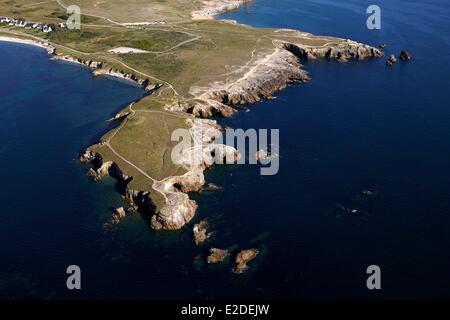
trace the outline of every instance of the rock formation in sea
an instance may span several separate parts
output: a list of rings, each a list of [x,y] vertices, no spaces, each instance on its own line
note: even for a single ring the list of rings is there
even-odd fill
[[[118,223],[124,219],[125,219],[126,216],[126,212],[124,208],[122,207],[118,208],[117,208],[114,213],[112,219],[113,223]]]
[[[412,59],[412,55],[409,52],[405,51],[401,51],[400,56],[399,54],[399,59],[403,61],[410,61]]]
[[[236,265],[233,269],[233,272],[239,274],[243,273],[248,270],[249,266],[248,265],[252,260],[256,258],[256,257],[259,253],[259,250],[255,249],[246,249],[248,250],[243,250],[237,254],[236,259],[235,258]]]
[[[371,46],[347,39],[338,43],[333,43],[333,45],[327,45],[318,47],[302,45],[303,44],[285,42],[283,47],[302,59],[311,59],[309,60],[320,59],[335,60],[341,62],[346,62],[350,60],[362,60],[374,57],[381,57],[385,54],[378,49]]]
[[[213,233],[210,229],[211,229],[209,224],[207,220],[203,220],[198,223],[194,225],[193,230],[194,240],[197,245],[201,245],[202,244],[211,237]]]
[[[260,149],[262,150],[257,151],[255,154],[255,159],[258,160],[262,160],[260,159],[264,160],[269,158],[270,156],[266,150]]]
[[[387,61],[386,60],[386,65],[389,66],[391,66],[397,62],[397,57],[394,55],[390,55]]]
[[[216,248],[212,248],[211,247],[209,256],[207,258],[207,263],[209,264],[213,264],[223,262],[229,255],[229,254],[228,250],[224,250]]]

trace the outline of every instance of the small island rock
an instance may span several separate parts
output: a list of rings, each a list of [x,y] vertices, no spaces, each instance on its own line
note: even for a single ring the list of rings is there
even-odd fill
[[[207,260],[208,264],[212,264],[222,262],[229,256],[229,254],[228,250],[224,250],[216,248],[211,248],[210,250],[210,254],[207,258]]]
[[[248,268],[248,263],[254,259],[255,259],[258,254],[259,254],[259,250],[255,249],[250,249],[246,250],[243,250],[237,254],[235,262],[236,262],[236,266],[233,268],[233,272],[239,274],[244,273]]]
[[[405,51],[401,51],[400,56],[399,55],[400,60],[405,61],[409,61],[412,59],[412,55],[409,52]]]
[[[210,227],[207,221],[203,220],[197,224],[194,225],[193,230],[194,236],[194,240],[197,245],[199,245],[205,242],[212,234],[212,232],[210,232]]]
[[[117,223],[124,219],[126,216],[126,212],[124,208],[122,207],[119,208],[118,207],[113,215],[113,219],[112,217],[113,222]]]
[[[398,61],[395,55],[390,55],[387,61],[386,60],[386,65],[389,66],[391,66]]]

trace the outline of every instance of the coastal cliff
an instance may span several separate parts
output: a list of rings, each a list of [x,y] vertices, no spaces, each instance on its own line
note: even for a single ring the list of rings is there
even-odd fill
[[[307,72],[303,70],[301,65],[297,57],[288,51],[277,48],[274,51],[258,61],[250,70],[239,79],[232,83],[228,84],[222,89],[206,93],[205,100],[216,100],[224,104],[231,105],[251,104],[259,101],[264,98],[269,98],[276,92],[284,89],[287,84],[297,82],[306,82],[309,78]]]
[[[301,59],[313,60],[320,59],[335,60],[341,62],[346,62],[350,60],[364,60],[364,59],[381,57],[385,54],[378,49],[371,46],[347,39],[347,40],[331,44],[333,45],[325,45],[320,47],[308,46],[297,43],[279,42],[281,46]]]
[[[218,162],[229,163],[235,163],[240,156],[235,148],[213,142],[221,135],[221,129],[215,121],[203,119],[189,119],[190,133],[195,143],[191,146],[187,146],[180,150],[179,156],[176,160],[177,164],[185,168],[187,172],[180,176],[171,176],[153,183],[152,187],[154,191],[162,194],[165,200],[164,204],[158,207],[152,200],[149,192],[130,189],[126,186],[134,178],[123,173],[118,164],[112,161],[103,161],[102,155],[89,149],[80,156],[80,162],[91,166],[87,173],[87,175],[98,181],[106,176],[110,176],[118,180],[124,187],[124,195],[130,205],[146,211],[152,216],[149,222],[152,228],[156,230],[178,230],[191,221],[195,214],[198,206],[195,201],[190,199],[187,192],[199,192],[205,183],[204,171]],[[198,150],[202,153],[199,158]]]
[[[233,112],[227,109],[226,106],[252,104],[264,99],[271,98],[273,94],[284,89],[290,83],[305,83],[310,79],[308,72],[304,70],[301,60],[320,59],[334,60],[341,62],[347,62],[351,60],[361,60],[383,56],[383,52],[368,45],[349,40],[340,40],[331,45],[315,46],[308,46],[295,42],[276,40],[274,42],[275,49],[252,64],[250,69],[238,79],[232,82],[213,85],[211,89],[204,90],[198,97],[203,103],[191,109],[182,109],[186,112],[193,110],[192,114],[203,116],[217,115],[230,116]],[[199,88],[193,88],[194,95]]]
[[[221,129],[215,121],[198,119],[195,119],[191,121],[190,135],[194,138],[194,144],[183,148],[180,152],[178,158],[174,159],[178,165],[183,166],[187,171],[183,176],[172,176],[154,183],[153,189],[157,190],[165,195],[167,199],[165,205],[151,218],[151,225],[154,230],[175,230],[179,229],[189,222],[195,216],[197,205],[194,200],[189,199],[188,192],[199,192],[205,183],[204,171],[212,166],[216,163],[227,163],[231,164],[236,162],[240,156],[235,148],[221,144],[215,144],[214,141],[221,136]]]
[[[143,87],[148,92],[152,93],[161,87],[164,84],[156,83],[157,84],[151,83],[150,79],[146,78],[142,78],[133,73],[127,73],[115,68],[109,67],[106,63],[89,59],[85,60],[80,58],[76,58],[68,55],[58,55],[56,49],[50,46],[47,51],[52,55],[52,59],[55,60],[63,61],[72,63],[76,63],[91,69],[93,76],[104,76],[104,75],[122,79],[125,80],[130,81]]]

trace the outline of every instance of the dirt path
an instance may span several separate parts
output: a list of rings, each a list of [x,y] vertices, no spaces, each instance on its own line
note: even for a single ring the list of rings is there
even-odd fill
[[[161,181],[156,179],[152,177],[143,170],[129,160],[124,157],[118,152],[114,148],[111,144],[112,139],[113,139],[126,124],[129,118],[133,116],[138,112],[149,113],[162,114],[184,119],[188,118],[188,117],[165,111],[155,110],[133,110],[133,103],[129,107],[131,113],[105,142],[105,145],[120,159],[138,171],[147,178],[151,180],[153,184],[152,187],[154,190],[162,194],[167,203],[168,199],[166,193],[166,192],[156,187],[157,185],[161,185]]]

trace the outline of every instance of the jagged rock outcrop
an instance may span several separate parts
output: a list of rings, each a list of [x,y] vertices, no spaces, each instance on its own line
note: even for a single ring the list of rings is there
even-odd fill
[[[166,107],[166,110],[171,111],[185,112],[202,118],[206,118],[214,116],[229,117],[233,115],[236,111],[235,109],[218,101],[209,99],[207,100],[198,100],[191,102],[181,102],[175,103]]]
[[[124,219],[125,219],[126,215],[126,212],[124,208],[122,207],[116,209],[113,215],[112,220],[113,223],[118,223]]]
[[[224,250],[216,248],[211,248],[210,250],[210,254],[207,258],[207,263],[209,264],[213,264],[223,262],[229,255],[229,254],[228,250]]]
[[[287,50],[276,48],[273,52],[265,56],[263,59],[259,60],[255,66],[241,78],[235,82],[228,85],[222,90],[214,91],[207,94],[207,98],[216,100],[224,104],[231,105],[236,105],[251,104],[259,101],[264,98],[269,98],[276,92],[285,88],[287,84],[297,82],[306,82],[309,78],[307,72],[303,70],[296,56]]]
[[[191,126],[190,130],[190,136],[193,140],[191,145],[187,145],[179,151],[181,152],[173,158],[174,163],[184,167],[187,171],[184,175],[178,176],[172,176],[156,182],[153,185],[153,189],[158,191],[167,197],[166,203],[161,210],[155,213],[151,220],[151,227],[157,230],[176,230],[181,228],[186,224],[194,217],[197,207],[196,202],[190,199],[186,193],[189,192],[200,191],[205,183],[204,170],[217,163],[234,163],[241,157],[235,148],[221,144],[217,144],[213,143],[222,133],[216,121],[201,119],[187,119]]]
[[[141,78],[133,74],[129,74],[117,69],[101,67],[99,68],[92,68],[94,69],[92,73],[95,76],[99,76],[106,75],[134,82],[139,85],[143,87],[144,89],[150,93],[154,92],[164,85],[160,84],[152,84],[148,78]]]
[[[167,200],[165,204],[151,219],[151,227],[156,230],[178,230],[190,221],[194,217],[197,207],[198,207],[195,201],[189,199],[188,195],[184,193],[176,193],[174,194],[170,194],[167,196]]]
[[[217,191],[222,190],[222,187],[219,186],[213,183],[209,183],[206,187],[203,187],[201,191]]]
[[[96,169],[92,168],[91,167],[87,173],[87,175],[97,181],[102,179],[107,176],[109,176],[113,177],[118,180],[124,182],[129,181],[130,177],[124,174],[117,164],[112,161],[109,161],[102,163],[102,165]]]
[[[233,268],[233,272],[239,274],[244,273],[249,267],[248,268],[248,263],[255,259],[258,254],[259,254],[259,250],[255,249],[250,249],[246,250],[243,250],[237,254],[235,261],[237,265]]]
[[[362,60],[374,57],[381,57],[385,54],[378,49],[365,44],[350,40],[346,40],[344,41],[336,42],[329,45],[319,47],[309,46],[293,43],[284,43],[283,47],[297,56],[302,59],[308,59],[312,60],[317,59],[322,59],[335,60],[341,62],[346,62],[350,60]]]
[[[202,7],[200,10],[194,11],[191,14],[193,20],[213,19],[217,15],[221,13],[233,10],[237,8],[244,3],[249,2],[254,0],[203,0],[202,3]]]
[[[203,243],[212,236],[213,232],[210,230],[210,226],[207,220],[203,220],[196,224],[194,225],[193,230],[194,240],[197,246]]]
[[[91,69],[93,76],[99,76],[106,75],[122,79],[133,82],[141,86],[148,92],[151,94],[153,93],[164,85],[160,83],[153,84],[148,78],[142,78],[133,73],[129,74],[117,69],[112,68],[108,68],[103,62],[88,59],[86,60],[79,58],[75,58],[71,56],[67,55],[56,55],[56,50],[53,50],[53,60],[59,60],[68,62],[75,63],[82,65]]]
[[[51,55],[56,55],[56,48],[50,45],[47,45],[46,49],[48,54]]]
[[[92,166],[86,174],[96,180],[100,180],[109,175],[119,181],[122,185],[126,186],[132,179],[132,177],[125,175],[116,163],[111,161],[103,162],[101,155],[90,150],[86,150],[79,158],[81,163]],[[125,187],[123,196],[129,206],[126,211],[130,213],[140,210],[144,212],[155,212],[156,208],[152,200],[149,195],[149,192],[134,190],[126,188]],[[124,215],[119,213],[118,218]],[[115,221],[117,222],[121,219]]]

